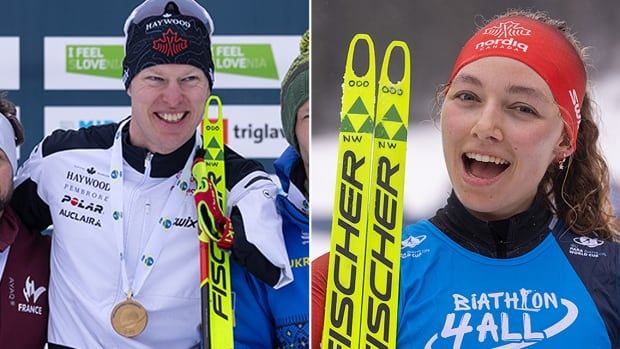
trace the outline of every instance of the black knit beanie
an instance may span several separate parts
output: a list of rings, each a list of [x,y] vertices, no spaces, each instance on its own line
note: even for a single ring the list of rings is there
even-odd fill
[[[214,81],[214,65],[211,52],[211,35],[213,31],[213,22],[205,9],[193,0],[146,0],[133,11],[127,19],[125,25],[126,42],[125,47],[125,56],[123,62],[123,82],[127,90],[133,78],[143,69],[160,64],[185,64],[192,65],[203,70],[208,80],[211,89]]]

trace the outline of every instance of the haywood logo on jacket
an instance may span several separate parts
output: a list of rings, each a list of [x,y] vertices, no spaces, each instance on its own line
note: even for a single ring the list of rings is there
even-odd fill
[[[47,291],[46,287],[42,286],[36,287],[34,280],[33,281],[29,275],[25,281],[25,285],[22,290],[26,303],[17,303],[17,310],[21,312],[39,315],[43,315],[43,307],[36,304],[40,297]]]
[[[85,184],[88,186],[98,189],[103,190],[107,192],[110,191],[110,183],[88,176],[84,175],[71,171],[67,171],[66,175],[66,179],[80,184]]]

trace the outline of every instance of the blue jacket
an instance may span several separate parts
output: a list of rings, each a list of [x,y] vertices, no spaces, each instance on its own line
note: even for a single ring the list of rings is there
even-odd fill
[[[277,206],[283,221],[283,229],[286,246],[294,277],[294,282],[279,289],[274,289],[254,277],[243,268],[231,261],[232,288],[234,295],[235,329],[234,328],[235,348],[296,348],[309,346],[309,233],[308,202],[303,192],[303,184],[306,178],[302,160],[293,148],[289,147],[273,165],[281,182],[282,190],[277,199]]]
[[[397,348],[526,348],[620,348],[620,316],[617,310],[620,304],[619,273],[620,247],[617,243],[575,234],[543,207],[543,201],[537,199],[530,209],[507,220],[491,222],[478,221],[467,211],[454,195],[432,220],[424,220],[406,228],[402,239],[397,339]]]

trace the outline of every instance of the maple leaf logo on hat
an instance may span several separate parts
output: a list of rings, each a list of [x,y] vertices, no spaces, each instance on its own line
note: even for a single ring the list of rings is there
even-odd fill
[[[182,38],[175,32],[169,27],[162,35],[162,37],[157,39],[153,41],[152,45],[153,49],[166,55],[167,56],[174,56],[185,50],[188,46],[187,40]]]
[[[505,21],[507,22],[502,22],[495,26],[485,29],[483,34],[495,36],[501,38],[506,38],[518,36],[531,36],[531,30],[526,28],[522,26],[518,23],[513,21]]]

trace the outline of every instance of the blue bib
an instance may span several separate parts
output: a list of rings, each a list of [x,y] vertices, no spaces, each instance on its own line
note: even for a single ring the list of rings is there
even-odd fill
[[[451,349],[468,348],[610,348],[611,344],[606,327],[591,296],[551,233],[532,251],[519,257],[507,259],[493,259],[471,252],[454,242],[427,220],[405,228],[402,244],[397,348]]]

